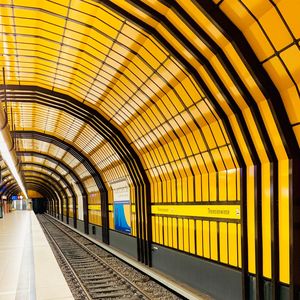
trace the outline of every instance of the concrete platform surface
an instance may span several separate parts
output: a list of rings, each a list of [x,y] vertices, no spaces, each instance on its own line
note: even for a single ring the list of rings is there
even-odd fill
[[[3,219],[0,219],[0,300],[55,300],[69,300],[74,299],[67,284],[41,227],[35,215],[32,211],[15,211],[5,215]]]

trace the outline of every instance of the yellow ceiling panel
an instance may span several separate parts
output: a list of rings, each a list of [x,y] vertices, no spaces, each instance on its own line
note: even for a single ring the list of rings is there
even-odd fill
[[[92,127],[83,121],[55,108],[49,107],[35,103],[25,102],[21,103],[13,103],[13,109],[18,117],[14,120],[17,130],[32,130],[38,132],[44,132],[57,137],[76,147],[80,152],[89,153],[95,153],[91,156],[96,159],[94,162],[98,168],[102,167],[113,169],[115,162],[120,160],[119,156],[117,156],[114,149],[106,142],[105,147],[103,143],[104,139]],[[65,163],[73,168],[77,168],[81,163],[71,154],[49,143],[36,140],[21,140],[19,149],[29,151],[33,150],[43,153],[47,153],[65,162]],[[85,169],[81,177],[82,178],[89,176],[89,172]],[[102,161],[106,161],[105,163],[99,164]],[[111,158],[106,160],[107,156]],[[40,163],[44,164],[41,160]]]
[[[16,22],[18,18],[23,18],[25,17],[29,19],[36,19],[39,12],[38,11],[36,8],[32,7],[34,9],[30,9],[31,7],[29,9],[25,7],[22,5],[18,5],[18,4],[14,2],[14,5],[12,10],[12,14],[13,14],[15,18],[14,22]],[[22,0],[23,4],[25,3]]]
[[[133,64],[129,64],[127,69],[124,70],[123,74],[130,80],[138,86],[140,86],[141,85],[143,81],[142,80],[147,78],[138,67],[138,66]]]
[[[291,79],[286,72],[284,66],[278,57],[276,57],[276,56],[264,63],[264,66],[266,70],[270,73],[271,77],[275,83],[278,87],[284,90],[286,86],[289,87],[293,84]]]
[[[94,77],[95,77],[99,69],[99,68],[102,64],[101,53],[100,54],[99,52],[97,57],[95,57],[89,54],[89,51],[87,51],[87,47],[91,47],[87,45],[84,52],[81,53],[81,60],[85,61],[84,71],[88,74]],[[89,45],[92,43],[88,42]]]
[[[54,11],[53,10],[50,14],[49,11],[39,9],[38,12],[38,19],[43,21],[43,22],[47,24],[49,23],[58,27],[63,28],[64,28],[65,24],[65,20],[64,16],[58,14]],[[34,18],[34,16],[32,16],[30,17]],[[29,12],[31,11],[29,10],[28,10]]]
[[[296,45],[290,47],[282,52],[281,51],[280,57],[287,68],[289,70],[290,76],[299,87],[300,85],[300,64],[294,63],[296,62],[300,62],[300,54],[299,47]]]
[[[65,36],[62,37],[63,43],[63,44],[68,46],[70,47],[79,48],[80,50],[82,43],[80,40],[78,40]],[[72,37],[73,36],[70,32],[70,36]]]
[[[277,4],[279,10],[282,14],[284,19],[289,26],[290,30],[292,31],[295,38],[299,39],[300,37],[299,15],[298,13],[300,10],[300,2],[297,0],[289,0],[289,5],[286,5],[286,1],[282,0],[278,0],[276,4]]]
[[[138,52],[138,50],[146,39],[146,37],[137,32],[136,34],[135,32],[136,38],[135,40],[132,36],[132,35],[123,34],[122,31],[121,31],[117,37],[116,41],[117,40],[121,45],[123,45],[129,49],[131,49],[136,52]]]
[[[90,38],[88,38],[87,41],[86,45],[84,45],[84,50],[85,51],[81,52],[81,57],[82,58],[78,57],[78,61],[80,61],[83,67],[86,67],[93,70],[93,71],[97,73],[99,71],[99,67],[101,67],[104,60],[109,50],[109,47],[103,45]]]
[[[3,6],[5,5],[0,5],[1,9],[1,23],[3,19],[4,22],[3,25],[13,25],[13,23],[14,19],[10,17],[12,16],[12,12],[13,11],[11,7]]]
[[[14,31],[14,26],[11,25],[13,24],[7,24],[9,25],[4,25],[3,24],[2,29],[5,33],[4,35],[6,36],[6,39],[8,39],[13,42],[15,41],[15,37],[13,36],[15,29]]]
[[[51,12],[55,12],[57,14],[65,16],[68,12],[68,6],[70,1],[68,0],[59,0],[55,1],[43,0],[39,0],[37,5],[46,10]],[[22,3],[24,2],[22,0],[18,0]]]
[[[46,160],[44,165],[50,167],[51,168],[55,168],[56,166],[56,164],[50,161]]]
[[[151,173],[162,174],[164,169],[157,166],[161,163],[181,158],[186,154],[197,155],[209,148],[220,147],[229,142],[219,117],[204,94],[200,86],[189,72],[154,36],[107,8],[94,1],[66,0],[47,1],[15,0],[12,7],[1,7],[2,21],[5,41],[0,49],[4,56],[2,60],[5,64],[8,84],[16,83],[37,85],[72,96],[77,100],[94,107],[114,123],[145,156]],[[268,36],[262,40],[264,50],[258,57],[264,59],[275,54],[271,41],[277,50],[286,49],[277,57],[270,58],[264,65],[280,88],[292,87],[295,82],[299,84],[299,67],[292,62],[299,61],[296,45],[285,49],[288,44],[293,42],[293,37],[282,20],[270,4],[257,5],[263,1],[224,1],[219,6],[237,23],[242,17],[245,24],[239,28],[245,30],[250,38],[251,34],[264,35],[247,9],[252,11],[264,28]],[[61,139],[65,139],[80,150],[91,154],[99,169],[104,168],[107,173],[115,167],[118,174],[122,173],[118,158],[113,150],[103,146],[103,138],[92,129],[65,112],[60,113],[55,109],[26,103],[22,106],[15,106],[21,116],[17,121],[17,128],[27,128],[38,131],[45,131]],[[161,35],[181,56],[187,60],[208,86],[229,117],[233,115],[225,100],[224,96],[207,70],[185,44],[164,25],[127,1],[112,0],[116,3],[144,21],[158,31]],[[241,108],[246,106],[240,92],[216,54],[209,51],[195,31],[180,19],[175,10],[171,10],[160,1],[144,1],[149,5],[161,12],[165,13],[181,33],[191,40],[201,53],[210,58],[209,62]],[[225,36],[197,7],[192,1],[177,0],[179,4],[218,45],[243,80],[248,84],[247,89],[257,89],[256,85],[230,41]],[[218,164],[218,168],[222,170],[221,161],[223,154],[228,159],[230,151],[216,149],[212,156],[210,152],[198,158],[203,160],[201,171],[215,171],[212,162],[213,158]],[[277,1],[279,7],[298,37],[296,13],[287,11],[282,8],[282,1]],[[175,162],[172,166],[177,175],[189,174],[187,160]],[[59,152],[64,161],[77,166],[73,158]],[[263,96],[256,90],[255,95],[259,102],[263,100]],[[60,150],[50,147],[46,151],[57,154]],[[191,134],[188,139],[182,136]],[[151,155],[147,156],[147,151],[151,151]],[[86,169],[82,174],[88,175]],[[272,20],[276,20],[274,27]],[[18,35],[14,39],[15,31]],[[258,41],[252,37],[253,42]]]
[[[275,9],[269,9],[259,20],[264,29],[264,30],[269,37],[272,41],[274,45],[277,50],[281,50],[286,45],[292,43],[292,38],[290,34]]]
[[[6,5],[10,5],[11,4],[11,0],[3,0],[2,2],[1,0],[1,5],[4,5],[2,6]]]

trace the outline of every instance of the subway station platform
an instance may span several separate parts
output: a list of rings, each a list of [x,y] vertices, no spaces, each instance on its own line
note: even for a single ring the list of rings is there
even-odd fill
[[[48,242],[40,225],[35,215],[32,211],[15,211],[5,215],[3,219],[0,219],[0,300],[10,300],[14,299],[18,300],[51,299],[69,300],[74,299],[66,281],[59,267]]]
[[[14,204],[31,205],[36,213],[47,213],[96,241],[127,255],[147,268],[161,273],[217,300],[300,300],[300,294],[300,53],[300,0],[189,0],[166,1],[160,0],[41,0],[1,0],[0,5],[1,40],[0,45],[0,204],[5,212]],[[39,281],[48,280],[52,272],[38,274],[39,264],[54,265],[48,259],[38,262],[46,242],[40,239],[34,215],[15,213],[0,221],[0,251],[0,298],[23,290],[23,256],[34,261],[32,275],[27,281],[28,291],[35,280],[35,297],[39,299]]]

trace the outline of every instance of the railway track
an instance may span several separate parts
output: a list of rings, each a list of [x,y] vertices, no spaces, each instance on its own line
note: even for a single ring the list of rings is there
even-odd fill
[[[38,218],[54,252],[66,278],[75,299],[140,299],[158,299],[173,300],[182,299],[150,278],[96,245],[64,225],[45,215],[40,215]]]

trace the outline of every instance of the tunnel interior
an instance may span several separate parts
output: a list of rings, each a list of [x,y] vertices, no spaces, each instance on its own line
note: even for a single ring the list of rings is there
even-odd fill
[[[299,1],[195,0],[191,1],[83,0],[12,0],[0,2],[2,34],[1,50],[0,98],[6,110],[23,180],[27,189],[42,195],[32,199],[33,209],[36,213],[47,213],[87,234],[91,235],[144,263],[215,297],[226,299],[261,299],[265,297],[298,298],[300,283],[300,230],[298,213],[300,202],[300,90],[300,46]],[[10,197],[19,192],[18,186],[2,160],[1,171],[0,196]]]

